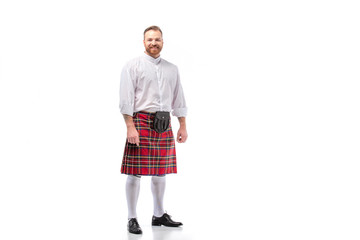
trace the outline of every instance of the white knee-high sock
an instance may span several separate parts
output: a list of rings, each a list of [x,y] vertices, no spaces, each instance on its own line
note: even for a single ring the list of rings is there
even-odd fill
[[[164,194],[165,192],[166,180],[165,176],[157,177],[159,176],[153,176],[151,180],[151,188],[153,196],[154,208],[154,216],[159,217],[160,217],[165,213],[163,205]]]
[[[128,209],[128,219],[133,218],[137,218],[136,208],[139,195],[140,187],[140,177],[132,176],[134,175],[129,175],[126,182],[126,194]]]

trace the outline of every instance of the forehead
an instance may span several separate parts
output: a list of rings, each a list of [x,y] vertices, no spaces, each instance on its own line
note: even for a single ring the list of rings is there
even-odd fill
[[[162,35],[160,31],[152,30],[150,30],[146,32],[145,35],[145,39],[150,38],[162,38]]]

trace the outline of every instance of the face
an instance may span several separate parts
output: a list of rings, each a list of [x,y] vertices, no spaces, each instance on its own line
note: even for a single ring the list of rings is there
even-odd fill
[[[163,45],[162,35],[160,31],[150,30],[145,33],[144,41],[144,46],[147,53],[149,55],[155,58],[156,58],[159,56],[162,49]]]

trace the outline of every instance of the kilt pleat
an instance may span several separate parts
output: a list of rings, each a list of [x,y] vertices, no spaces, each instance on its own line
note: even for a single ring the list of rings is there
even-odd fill
[[[140,142],[139,146],[130,143],[126,141],[122,163],[121,169],[121,173],[131,175],[161,175],[173,173],[177,173],[176,157],[175,142],[171,126],[171,123],[166,131],[162,133],[157,133],[152,126],[155,113],[140,112],[136,112],[133,117],[134,123],[136,128],[139,133]]]

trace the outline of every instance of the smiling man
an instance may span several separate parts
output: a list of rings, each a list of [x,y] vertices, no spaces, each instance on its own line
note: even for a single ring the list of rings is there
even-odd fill
[[[145,52],[140,56],[128,62],[122,70],[120,85],[120,111],[124,117],[127,128],[127,137],[121,169],[121,173],[128,175],[126,183],[126,193],[128,208],[128,232],[141,235],[142,231],[137,219],[136,207],[140,189],[140,182],[141,176],[151,176],[151,188],[153,196],[154,210],[152,221],[152,226],[180,227],[182,223],[173,221],[164,210],[163,202],[166,180],[166,174],[177,173],[175,142],[172,130],[170,114],[178,118],[180,125],[176,138],[179,143],[184,143],[187,138],[187,134],[185,118],[187,113],[187,109],[177,67],[173,64],[161,58],[160,53],[163,46],[162,30],[156,26],[152,26],[144,30],[144,42]]]
[[[160,31],[160,29],[157,31],[153,29],[146,31],[144,37],[144,46],[147,54],[154,58],[158,58],[162,49],[163,45],[162,34]]]

